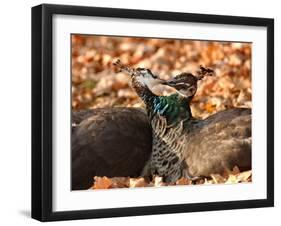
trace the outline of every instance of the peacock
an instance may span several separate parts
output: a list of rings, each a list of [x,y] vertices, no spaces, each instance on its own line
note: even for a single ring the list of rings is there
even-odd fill
[[[72,112],[72,190],[76,190],[87,189],[92,185],[94,176],[120,177],[124,176],[137,177],[141,176],[142,171],[152,152],[152,129],[147,115],[145,110],[141,108],[117,107],[112,108],[108,107],[106,108],[87,109],[85,110]],[[154,84],[151,84],[151,88],[159,83],[165,83],[161,80],[154,80]]]
[[[72,112],[72,162],[71,166],[72,172],[71,178],[72,190],[88,189],[93,183],[93,176],[120,177],[139,177],[152,151],[152,130],[146,113],[143,109],[139,108],[116,107],[112,108],[101,108]]]
[[[148,69],[142,68],[133,69],[124,65],[118,60],[115,64],[119,69],[131,75],[132,85],[136,92],[146,105],[147,112],[152,128],[152,152],[142,172],[142,176],[160,175],[167,182],[175,182],[183,176],[192,180],[202,177],[206,177],[216,173],[222,173],[226,170],[232,170],[235,165],[244,170],[251,169],[251,109],[243,108],[236,108],[218,112],[203,120],[197,119],[193,117],[190,107],[190,103],[197,90],[197,82],[202,79],[205,75],[212,74],[212,69],[201,67],[200,73],[196,76],[190,73],[182,73],[170,80],[166,81],[160,79]],[[168,85],[175,88],[177,92],[169,96],[158,96],[151,91],[153,87],[158,84]]]

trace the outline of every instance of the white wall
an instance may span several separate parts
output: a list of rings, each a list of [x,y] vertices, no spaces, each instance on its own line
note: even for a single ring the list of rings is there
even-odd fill
[[[29,218],[30,210],[30,158],[31,154],[30,133],[30,98],[31,94],[30,77],[30,53],[31,43],[30,38],[31,28],[30,24],[31,20],[30,7],[43,2],[30,0],[28,1],[1,1],[0,54],[0,110],[0,182],[0,225],[7,225],[34,225],[39,223]],[[257,1],[247,1],[243,0],[225,1],[214,0],[210,1],[187,1],[173,0],[164,2],[148,0],[130,1],[103,0],[90,1],[66,0],[64,1],[47,1],[47,3],[82,5],[110,7],[148,9],[152,10],[175,11],[198,13],[223,14],[243,16],[266,17],[275,18],[275,64],[275,84],[281,84],[280,74],[281,70],[280,64],[276,64],[280,61],[281,19],[280,8],[277,0]],[[281,211],[280,184],[280,177],[281,167],[275,160],[276,184],[275,188],[276,192],[275,208],[269,208],[242,210],[192,213],[155,216],[134,217],[77,221],[54,223],[62,225],[127,225],[135,225],[158,224],[162,225],[187,224],[203,225],[207,224],[228,225],[242,225],[267,224],[271,222],[281,222],[277,214]],[[275,159],[280,159],[279,149],[281,148],[280,137],[281,133],[280,122],[281,107],[277,105],[281,96],[281,89],[276,86],[275,105],[275,124],[276,134]]]

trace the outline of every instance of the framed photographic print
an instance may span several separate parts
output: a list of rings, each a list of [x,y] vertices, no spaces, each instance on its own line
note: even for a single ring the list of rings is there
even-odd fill
[[[152,11],[43,4],[32,8],[32,217],[41,221],[63,220],[157,214],[264,207],[269,207],[274,205],[274,28],[274,19]]]

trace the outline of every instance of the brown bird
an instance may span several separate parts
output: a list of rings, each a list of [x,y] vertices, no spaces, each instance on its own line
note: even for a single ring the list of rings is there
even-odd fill
[[[103,108],[73,112],[72,117],[72,121],[74,125],[72,131],[72,190],[88,189],[92,185],[94,176],[121,177],[129,176],[134,177],[140,176],[141,172],[151,153],[152,147],[152,139],[151,128],[146,114],[144,110],[139,108]]]
[[[190,102],[197,90],[197,81],[201,79],[206,75],[212,74],[213,70],[201,67],[197,76],[187,73],[183,73],[168,81],[162,81],[148,69],[142,68],[132,69],[123,65],[120,61],[116,61],[116,66],[131,75],[134,89],[146,105],[147,111],[153,130],[152,134],[153,138],[152,153],[143,171],[142,175],[147,176],[156,174],[163,177],[166,182],[174,182],[183,176],[192,179],[204,176],[209,176],[214,173],[221,173],[225,170],[232,170],[233,166],[237,166],[241,169],[251,169],[251,109],[247,109],[239,108],[226,110],[215,114],[204,120],[197,119],[193,117],[190,109]],[[156,83],[165,84],[175,88],[178,92],[169,96],[158,96],[153,93],[150,87]]]

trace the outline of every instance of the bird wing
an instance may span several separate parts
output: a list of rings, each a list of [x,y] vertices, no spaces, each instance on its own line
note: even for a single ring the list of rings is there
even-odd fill
[[[207,176],[211,173],[219,173],[227,169],[231,169],[236,165],[242,168],[251,168],[251,109],[246,109],[238,108],[236,109],[232,109],[220,112],[204,120],[195,120],[189,124],[186,136],[185,158],[191,175],[198,176]]]
[[[76,184],[85,184],[84,187],[89,185],[88,184],[94,176],[106,176],[110,177],[119,176],[139,176],[141,171],[150,155],[152,148],[152,138],[150,125],[147,117],[143,110],[132,108],[105,108],[96,112],[92,116],[88,117],[81,122],[73,132],[72,137],[72,173],[73,187]]]

